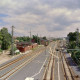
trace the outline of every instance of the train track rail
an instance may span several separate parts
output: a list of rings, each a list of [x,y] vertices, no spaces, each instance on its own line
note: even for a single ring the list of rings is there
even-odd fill
[[[39,50],[33,53],[32,52],[29,54],[24,55],[18,58],[19,58],[10,62],[8,64],[6,64],[0,67],[0,72],[1,72],[2,70],[4,70],[10,67],[10,66],[22,60],[23,60],[20,64],[14,66],[14,67],[8,70],[6,72],[2,74],[0,73],[0,80],[7,80],[7,78],[9,78],[10,76],[13,75],[16,71],[20,70],[20,69],[32,61],[35,57],[37,57],[42,51],[44,51],[44,49],[41,50]],[[27,57],[30,57],[30,58],[26,59]],[[36,54],[34,55],[34,54]],[[24,59],[24,60],[23,59]]]
[[[62,63],[63,74],[65,75],[63,77],[64,77],[64,80],[79,80],[75,77],[75,74],[72,72],[72,69],[70,67],[67,60],[64,55],[62,55],[62,53],[60,52],[60,56],[59,57],[60,57],[59,60],[61,60],[61,63]],[[54,79],[54,74],[53,74],[54,73],[54,58],[52,58],[52,55],[50,57],[47,65],[46,65],[45,71],[44,71],[43,79],[42,80],[56,80]],[[51,64],[52,64],[52,65]],[[50,66],[51,65],[51,66]],[[51,69],[50,68],[51,68]]]
[[[46,66],[45,67],[45,68],[42,80],[54,80],[53,75],[53,71],[54,67],[53,69],[54,63],[54,57],[53,59],[52,55],[48,58],[48,62]]]
[[[75,76],[75,75],[70,67],[66,58],[65,57],[64,52],[62,56],[62,53],[60,52],[62,63],[63,70],[64,74],[64,79],[67,80],[78,80]]]
[[[20,57],[4,65],[0,67],[0,70],[2,70],[6,68],[19,61],[31,55],[31,53],[29,54],[27,54]]]
[[[8,63],[1,66],[0,67],[0,72],[3,68],[4,69],[12,65],[13,64],[14,64],[19,61],[27,57],[40,51],[39,49],[38,51],[29,53],[30,54],[25,54],[24,56],[24,54],[16,59],[9,62]]]

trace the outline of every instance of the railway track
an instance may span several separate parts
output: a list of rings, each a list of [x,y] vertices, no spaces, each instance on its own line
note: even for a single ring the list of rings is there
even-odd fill
[[[54,63],[54,59],[52,55],[48,58],[48,62],[46,66],[45,67],[44,74],[42,80],[54,80],[53,75],[53,71],[54,67],[53,69]]]
[[[50,55],[48,59],[48,62],[45,68],[42,80],[54,80],[54,58],[53,54],[55,54],[55,46],[53,49],[53,45],[50,49]]]
[[[29,54],[27,54],[20,57],[12,61],[7,64],[4,65],[0,67],[0,70],[4,69],[8,67],[17,62],[31,55],[31,53]]]
[[[64,54],[62,55],[61,51],[60,53],[62,64],[64,75],[64,79],[67,80],[78,80],[75,76],[75,75],[69,65],[67,59],[66,59]]]
[[[67,59],[66,58],[64,53],[61,53],[61,50],[60,53],[58,57],[59,57],[59,61],[61,64],[61,68],[63,72],[62,76],[61,74],[60,77],[60,79],[58,80],[62,80],[61,78],[63,78],[63,80],[75,80],[80,80],[80,78],[77,77],[69,65],[69,63]],[[51,55],[45,68],[44,73],[42,80],[55,80],[54,77],[54,73],[53,75],[54,71],[54,58],[52,58],[52,55]],[[56,55],[55,53],[54,55]],[[52,63],[52,65],[50,64]],[[51,65],[51,68],[50,66]],[[52,69],[49,69],[50,68]],[[59,72],[59,74],[60,74],[60,73]],[[48,75],[49,74],[51,75]],[[48,77],[49,77],[49,78],[48,79]]]
[[[60,51],[59,57],[58,61],[59,60],[60,63],[61,62],[64,76],[63,75],[64,80],[77,80],[79,79],[75,78],[75,75],[72,71],[64,55],[63,56],[61,52]],[[45,69],[43,79],[41,80],[55,80],[54,77],[54,73],[53,75],[54,69],[54,59],[51,54],[51,57],[50,57],[47,65]],[[54,55],[56,55],[55,53]],[[60,73],[59,72],[59,74],[60,74]],[[61,61],[60,61],[60,60],[61,60]]]
[[[9,78],[10,76],[13,75],[16,71],[20,70],[23,67],[32,61],[34,58],[37,57],[41,52],[44,51],[44,49],[41,49],[37,51],[32,53],[32,52],[30,54],[26,54],[20,57],[18,59],[12,61],[7,64],[6,64],[0,67],[0,80],[7,80],[7,78]],[[17,63],[19,63],[18,65]],[[13,66],[15,64],[15,66]],[[11,67],[12,65],[13,67]],[[10,68],[9,70],[8,68]],[[4,71],[4,73],[2,73]],[[35,54],[35,55],[34,54]],[[22,62],[21,62],[22,61]],[[17,64],[17,65],[16,64]],[[7,69],[8,69],[8,70]]]
[[[25,54],[24,56],[24,54],[16,59],[9,62],[8,63],[1,66],[0,67],[0,72],[3,68],[4,69],[12,65],[13,64],[14,64],[19,61],[27,57],[40,51],[39,49],[38,51],[29,53],[30,54]]]

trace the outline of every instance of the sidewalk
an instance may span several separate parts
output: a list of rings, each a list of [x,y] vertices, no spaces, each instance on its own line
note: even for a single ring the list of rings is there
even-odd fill
[[[80,66],[79,68],[75,62],[74,62],[69,53],[65,53],[66,56],[65,56],[69,63],[69,65],[72,69],[73,71],[76,75],[77,76],[78,75],[80,79]]]

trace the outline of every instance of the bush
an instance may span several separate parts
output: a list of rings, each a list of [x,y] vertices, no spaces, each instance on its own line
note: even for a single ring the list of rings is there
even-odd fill
[[[0,52],[2,52],[2,49],[0,49]]]
[[[80,65],[80,59],[79,61],[80,57],[80,50],[73,52],[71,56],[76,63]]]
[[[21,53],[19,52],[14,53],[17,55]]]
[[[15,52],[17,49],[15,46],[14,49],[14,54],[17,54]],[[12,55],[12,50],[10,50],[10,54]]]

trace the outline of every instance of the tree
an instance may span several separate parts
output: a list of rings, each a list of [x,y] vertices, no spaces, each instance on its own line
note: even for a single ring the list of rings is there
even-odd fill
[[[0,30],[0,46],[2,43],[2,35]]]
[[[21,37],[19,37],[15,38],[20,41],[18,42],[29,42],[30,40],[29,36],[25,36]]]
[[[71,41],[70,43],[69,41],[68,48],[69,49],[75,49],[76,47],[76,42]]]
[[[70,32],[67,36],[69,40],[69,47],[71,44],[72,48],[74,45],[76,48],[77,44],[79,48],[80,46],[80,37],[80,33],[76,33],[78,32],[76,31],[74,32]],[[79,35],[78,35],[76,34],[79,34]],[[77,41],[77,39],[78,39],[78,40]]]
[[[40,44],[40,38],[37,36],[33,35],[33,38],[32,38],[34,41],[35,42],[39,44]]]
[[[2,28],[0,32],[1,32],[2,39],[1,37],[2,42],[1,46],[2,50],[4,50],[8,49],[11,44],[11,35],[12,34],[8,33],[8,29],[4,27],[5,28]]]
[[[71,32],[67,35],[69,39],[69,43],[71,41],[76,41],[76,32]]]
[[[67,46],[68,49],[76,49],[74,52],[73,50],[69,51],[71,54],[71,56],[76,63],[79,64],[80,64],[80,50],[77,49],[80,49],[80,40],[79,42],[80,38],[80,34],[77,28],[77,31],[73,32],[71,32],[67,35],[69,40],[69,42]]]
[[[43,39],[46,40],[48,39],[44,36]]]

